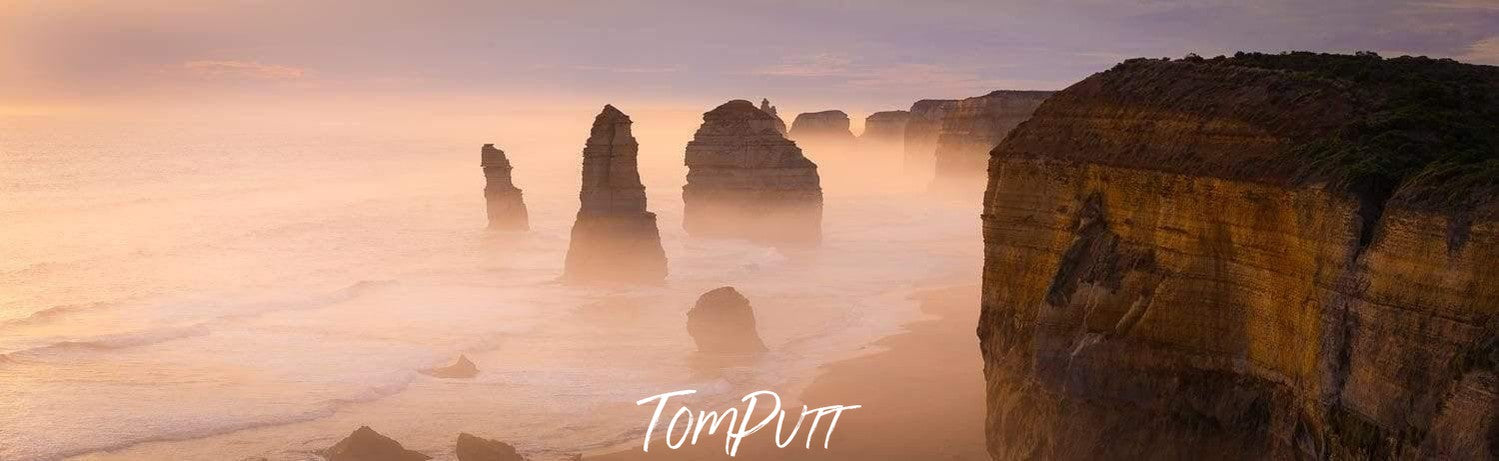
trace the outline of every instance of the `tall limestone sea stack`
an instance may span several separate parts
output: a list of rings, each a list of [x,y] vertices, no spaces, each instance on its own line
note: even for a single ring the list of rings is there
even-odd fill
[[[1000,90],[981,96],[960,100],[943,118],[934,150],[934,190],[965,192],[981,190],[989,153],[1015,127],[1030,117],[1037,107],[1053,93],[1049,91],[1020,91]]]
[[[850,129],[850,120],[846,113],[839,110],[830,110],[826,111],[799,114],[793,122],[787,137],[800,143],[809,143],[834,146],[844,146],[851,145],[855,139]]]
[[[933,156],[943,119],[957,104],[958,100],[940,100],[929,99],[916,101],[910,108],[903,139],[904,165],[907,171],[922,173],[929,173],[933,168],[934,161]]]
[[[822,216],[822,192],[816,164],[804,157],[795,143],[786,139],[775,130],[773,117],[745,100],[733,100],[705,113],[702,124],[686,147],[685,162],[689,170],[683,191],[684,209],[684,229],[696,236],[733,237],[775,243],[814,243],[820,240]]]
[[[884,145],[893,145],[898,146],[902,144],[905,134],[905,129],[911,114],[903,110],[876,112],[866,117],[864,130],[859,137],[860,141],[867,144]]]
[[[1432,59],[1292,53],[1173,61],[1134,59],[1077,83],[1048,100],[994,151],[982,217],[985,255],[979,335],[988,386],[988,447],[993,459],[1494,459],[1499,453],[1499,265],[1499,68]]]
[[[645,189],[640,179],[637,166],[638,144],[632,135],[630,117],[607,104],[594,122],[583,152],[582,187],[580,194],[581,205],[573,228],[565,266],[564,279],[572,281],[608,281],[642,283],[661,283],[668,272],[654,213],[647,211]]]
[[[514,185],[511,175],[512,167],[504,152],[496,148],[491,144],[484,144],[481,149],[481,164],[486,182],[484,190],[489,228],[499,230],[528,230],[528,215],[522,196],[522,191]]]

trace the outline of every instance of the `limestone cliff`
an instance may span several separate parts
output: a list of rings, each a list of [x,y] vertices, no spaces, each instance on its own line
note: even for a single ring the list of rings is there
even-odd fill
[[[935,177],[933,188],[962,190],[971,185],[975,194],[982,181],[989,151],[995,147],[1011,130],[1031,116],[1037,107],[1053,93],[1048,91],[1020,91],[1000,90],[981,96],[960,100],[942,119],[933,154]]]
[[[846,113],[839,110],[829,110],[825,111],[799,114],[794,120],[788,135],[790,139],[800,142],[822,143],[833,144],[845,144],[852,143],[855,138],[850,129],[850,120]]]
[[[916,171],[930,171],[933,167],[933,156],[942,121],[946,114],[957,105],[958,100],[919,100],[911,106],[903,140],[904,164],[907,170]]]
[[[820,240],[822,217],[822,192],[816,164],[804,157],[795,143],[786,139],[775,130],[773,117],[744,100],[733,100],[705,113],[702,124],[686,147],[685,162],[689,170],[683,191],[684,209],[684,227],[689,233],[699,236],[733,237],[780,244],[814,243]]]
[[[606,105],[594,122],[583,152],[582,185],[580,193],[581,206],[574,225],[565,264],[564,279],[577,281],[661,282],[666,274],[666,263],[654,213],[647,211],[645,190],[638,173],[638,144],[632,135],[630,118],[612,106]]]
[[[506,230],[528,230],[528,216],[520,189],[515,186],[512,180],[512,167],[504,152],[496,148],[491,144],[484,144],[481,149],[481,165],[486,181],[484,190],[489,229]]]
[[[1499,264],[1499,207],[1493,199],[1499,162],[1499,68],[1424,59],[1297,54],[1171,61],[1132,60],[1089,78],[1051,97],[991,153],[983,219],[985,258],[979,335],[988,385],[988,445],[994,459],[1493,459],[1499,452]]]
[[[897,110],[876,112],[866,117],[864,130],[859,137],[860,142],[871,143],[900,145],[903,141],[906,126],[912,115],[907,111]]]
[[[779,117],[777,109],[775,106],[771,105],[768,99],[762,98],[760,109],[761,110],[771,116],[774,120],[774,125],[777,132],[783,136],[787,134],[787,127],[783,120]]]

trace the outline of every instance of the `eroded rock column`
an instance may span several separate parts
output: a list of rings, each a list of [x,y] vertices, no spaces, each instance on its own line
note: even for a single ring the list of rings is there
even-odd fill
[[[703,114],[704,121],[686,148],[685,162],[689,169],[687,183],[683,189],[684,211],[684,229],[696,236],[743,238],[779,244],[810,244],[820,241],[822,214],[822,192],[816,164],[805,157],[795,143],[786,139],[776,131],[774,117],[743,100],[733,100]]]
[[[660,283],[666,275],[666,262],[654,213],[647,211],[645,189],[640,179],[637,166],[638,144],[632,135],[630,118],[612,106],[606,105],[594,122],[583,153],[582,187],[580,193],[581,206],[573,228],[565,266],[564,278],[571,281],[612,281],[646,283]]]
[[[489,228],[499,230],[528,230],[528,215],[522,196],[522,191],[514,185],[511,175],[513,169],[504,152],[491,144],[484,144],[481,150],[481,164],[485,177],[486,183],[484,191]]]

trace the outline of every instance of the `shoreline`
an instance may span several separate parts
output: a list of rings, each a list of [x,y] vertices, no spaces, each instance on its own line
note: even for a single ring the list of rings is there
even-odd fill
[[[981,359],[974,331],[979,311],[977,283],[957,286],[922,289],[915,293],[923,317],[904,325],[901,331],[869,344],[881,350],[826,364],[799,393],[783,397],[788,407],[794,402],[805,402],[812,407],[838,404],[863,406],[844,413],[826,450],[814,442],[811,449],[804,448],[805,432],[784,449],[774,446],[774,423],[744,440],[736,457],[731,458],[724,452],[723,437],[705,435],[698,443],[672,450],[659,441],[652,441],[652,452],[642,452],[637,441],[631,449],[585,454],[585,459],[595,461],[691,460],[712,459],[859,459],[947,459],[954,460],[989,459],[984,444],[984,384]],[[814,440],[826,435],[820,427]],[[668,405],[666,412],[675,411],[676,405]]]

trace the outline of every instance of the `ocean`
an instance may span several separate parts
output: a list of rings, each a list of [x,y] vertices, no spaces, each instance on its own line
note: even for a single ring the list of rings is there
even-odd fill
[[[232,459],[304,460],[364,424],[436,459],[449,459],[459,431],[507,441],[541,461],[592,450],[638,445],[652,411],[635,400],[678,389],[698,389],[696,402],[724,407],[748,392],[769,388],[790,399],[823,364],[871,351],[871,343],[921,315],[910,294],[922,286],[976,273],[982,260],[977,205],[924,199],[917,185],[894,180],[841,189],[826,186],[824,243],[815,249],[785,251],[735,240],[689,238],[681,229],[682,151],[693,127],[641,138],[642,173],[668,258],[670,275],[665,286],[574,286],[558,282],[577,201],[581,151],[591,114],[581,114],[565,135],[493,139],[417,127],[401,130],[319,125],[295,127],[148,121],[112,123],[27,118],[0,122],[0,459]],[[725,362],[699,358],[685,329],[685,313],[699,294],[728,284],[750,298],[770,353],[756,359]],[[496,142],[509,154],[531,215],[531,232],[505,235],[486,231],[478,149],[485,142]],[[463,353],[482,370],[474,380],[445,380],[422,375],[417,370],[449,363]]]

